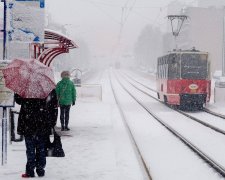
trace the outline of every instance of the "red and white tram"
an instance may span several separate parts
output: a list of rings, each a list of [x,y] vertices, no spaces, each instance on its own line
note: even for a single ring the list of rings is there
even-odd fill
[[[208,52],[202,52],[193,50],[191,51],[175,51],[171,52],[164,56],[158,58],[157,67],[157,90],[158,98],[163,101],[167,104],[173,105],[177,105],[183,109],[192,107],[196,107],[199,109],[203,108],[203,105],[210,100],[210,91],[211,87],[210,72],[210,64],[208,60]]]

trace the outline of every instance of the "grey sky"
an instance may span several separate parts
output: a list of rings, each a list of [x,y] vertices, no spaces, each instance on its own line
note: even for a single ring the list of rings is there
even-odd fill
[[[132,49],[133,45],[144,26],[148,24],[152,24],[161,28],[164,27],[167,22],[166,16],[167,4],[174,0],[62,0],[46,0],[46,5],[47,9],[51,14],[54,21],[63,24],[73,24],[71,25],[66,25],[69,33],[74,39],[82,37],[86,41],[93,53],[100,54],[109,55],[112,53],[129,53]],[[183,2],[189,3],[193,3],[193,0],[183,0]]]

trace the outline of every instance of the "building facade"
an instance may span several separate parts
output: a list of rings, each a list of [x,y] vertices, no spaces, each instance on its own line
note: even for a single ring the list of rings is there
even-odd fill
[[[223,8],[225,5],[225,1],[223,0],[198,0],[198,7],[209,8],[210,7]]]
[[[204,8],[194,7],[190,7],[185,10],[184,14],[188,16],[188,20],[184,24],[182,28],[177,42],[179,46],[179,48],[184,49],[190,49],[193,47],[201,51],[205,51],[209,53],[209,57],[211,62],[211,72],[213,73],[217,70],[221,70],[222,65],[223,51],[223,21],[224,13],[223,9],[213,8]]]
[[[208,52],[211,63],[211,71],[212,75],[216,70],[221,70],[222,65],[223,53],[223,29],[224,9],[222,5],[225,3],[224,0],[222,1],[216,0],[218,1],[212,0],[214,1],[208,0],[202,0],[204,1],[199,0],[198,3],[199,7],[188,7],[180,9],[180,13],[177,8],[177,14],[183,14],[188,16],[188,19],[184,23],[177,39],[177,45],[178,49],[186,50],[190,50],[194,47],[199,50]],[[170,51],[176,47],[174,39],[171,33],[167,33],[169,34],[164,35],[164,47],[163,49],[164,53]]]

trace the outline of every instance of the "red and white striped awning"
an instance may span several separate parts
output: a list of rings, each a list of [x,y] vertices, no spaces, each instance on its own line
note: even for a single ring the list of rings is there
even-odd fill
[[[69,49],[79,48],[78,47],[70,38],[62,34],[52,30],[46,29],[45,32],[45,36],[44,34],[45,40],[44,45],[44,49],[40,55],[38,56],[38,60],[48,66],[49,66],[54,58],[59,55],[63,53],[69,53]]]

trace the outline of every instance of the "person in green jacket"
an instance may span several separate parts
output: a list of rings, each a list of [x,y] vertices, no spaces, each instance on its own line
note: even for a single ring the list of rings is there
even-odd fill
[[[56,91],[59,103],[60,109],[60,115],[61,129],[62,131],[66,130],[66,131],[70,130],[68,126],[69,122],[69,117],[70,109],[71,105],[75,105],[76,97],[76,89],[74,84],[70,79],[70,72],[68,71],[63,71],[61,74],[61,76],[62,80],[57,83],[56,87]]]

